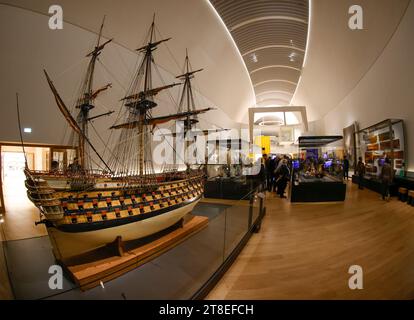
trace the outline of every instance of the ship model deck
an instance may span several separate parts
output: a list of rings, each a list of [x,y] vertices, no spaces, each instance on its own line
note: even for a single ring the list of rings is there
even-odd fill
[[[47,172],[39,172],[25,168],[27,193],[29,198],[40,210],[42,218],[39,222],[46,225],[56,258],[60,260],[79,255],[110,243],[121,237],[123,241],[134,240],[151,235],[177,224],[186,214],[190,212],[201,198],[204,190],[204,171],[199,167],[194,169],[187,162],[185,171],[179,171],[166,165],[162,172],[155,173],[152,161],[151,142],[152,129],[156,126],[171,121],[183,121],[186,132],[198,123],[197,116],[210,110],[212,108],[196,109],[192,90],[191,81],[195,73],[202,70],[191,71],[187,52],[183,74],[177,77],[181,82],[152,88],[152,73],[155,66],[153,53],[161,43],[166,42],[171,39],[156,40],[154,20],[149,30],[146,44],[137,50],[141,59],[126,96],[122,98],[123,120],[109,128],[119,132],[118,139],[112,148],[109,159],[105,159],[91,142],[88,133],[88,126],[91,121],[103,116],[112,115],[113,111],[94,116],[89,114],[98,95],[112,87],[110,83],[98,89],[94,89],[94,74],[96,61],[104,48],[112,39],[101,44],[104,21],[101,26],[96,47],[87,56],[89,63],[85,78],[82,83],[79,97],[72,111],[67,108],[47,72],[45,71],[46,78],[57,105],[72,131],[73,145],[77,147],[77,157],[72,165],[60,171],[52,168]],[[158,106],[154,98],[161,92],[179,85],[184,85],[176,114],[154,117],[151,110]],[[93,159],[99,159],[99,168]],[[75,110],[77,115],[73,116]]]

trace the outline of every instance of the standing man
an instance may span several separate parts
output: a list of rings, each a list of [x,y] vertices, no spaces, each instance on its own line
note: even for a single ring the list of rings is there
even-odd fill
[[[381,173],[380,177],[382,182],[382,199],[385,200],[389,201],[390,192],[389,191],[390,184],[392,183],[393,179],[393,170],[391,166],[390,159],[386,157]]]
[[[362,182],[363,184],[363,179],[365,174],[365,170],[366,170],[364,162],[362,161],[362,157],[359,157],[359,160],[356,168],[356,172],[358,176],[358,186],[361,191],[363,189]]]
[[[263,155],[263,163],[265,168],[266,180],[266,187],[267,191],[270,191],[271,181],[271,173],[269,169],[270,161],[270,157],[268,157],[266,153],[264,154]]]
[[[343,166],[343,170],[344,180],[349,180],[349,159],[348,161],[347,156],[344,156]]]

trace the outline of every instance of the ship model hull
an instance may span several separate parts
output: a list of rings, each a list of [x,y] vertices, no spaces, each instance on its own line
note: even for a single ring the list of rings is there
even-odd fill
[[[116,187],[122,183],[114,179],[97,179],[94,184],[94,188],[90,188],[86,191],[75,191],[71,189],[69,180],[51,175],[34,175],[26,172],[27,179],[28,197],[43,212],[49,237],[52,243],[54,255],[59,260],[63,260],[86,253],[111,243],[119,237],[124,241],[136,240],[154,234],[177,224],[187,213],[191,212],[202,196],[204,187],[202,174],[179,180],[159,183],[146,192],[131,185],[128,189],[124,186]],[[68,186],[59,188],[52,188],[53,185]]]

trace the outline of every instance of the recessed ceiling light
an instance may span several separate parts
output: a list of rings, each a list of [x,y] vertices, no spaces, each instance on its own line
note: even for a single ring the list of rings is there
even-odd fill
[[[32,133],[32,128],[24,128],[24,132],[27,133]]]

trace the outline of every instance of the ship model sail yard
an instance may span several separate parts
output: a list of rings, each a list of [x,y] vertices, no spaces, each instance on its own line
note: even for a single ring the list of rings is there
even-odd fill
[[[172,121],[182,121],[185,131],[191,130],[198,122],[197,115],[207,112],[212,108],[195,109],[191,80],[199,70],[192,71],[187,53],[183,74],[177,77],[178,82],[154,88],[152,74],[156,68],[154,52],[159,46],[171,39],[156,40],[156,27],[153,20],[145,44],[137,50],[140,60],[125,97],[121,97],[122,106],[115,124],[109,130],[118,131],[117,141],[109,152],[109,159],[105,160],[92,143],[87,132],[90,121],[113,113],[109,112],[98,115],[91,114],[97,96],[110,88],[111,83],[97,89],[94,86],[95,65],[105,48],[112,40],[102,41],[102,24],[95,49],[87,55],[89,63],[75,108],[77,115],[70,111],[65,104],[47,71],[45,75],[58,107],[72,130],[77,152],[77,156],[71,165],[63,170],[53,169],[43,172],[25,169],[27,193],[31,201],[39,208],[42,218],[38,223],[45,224],[52,243],[55,257],[60,260],[79,255],[113,242],[119,237],[126,241],[142,238],[156,233],[179,223],[184,216],[191,211],[203,195],[204,183],[204,170],[200,166],[194,167],[186,163],[186,170],[179,171],[176,166],[167,163],[160,172],[155,172],[152,157],[151,140],[154,127]],[[183,86],[176,114],[153,117],[152,110],[157,107],[156,97],[160,92],[179,85]]]

